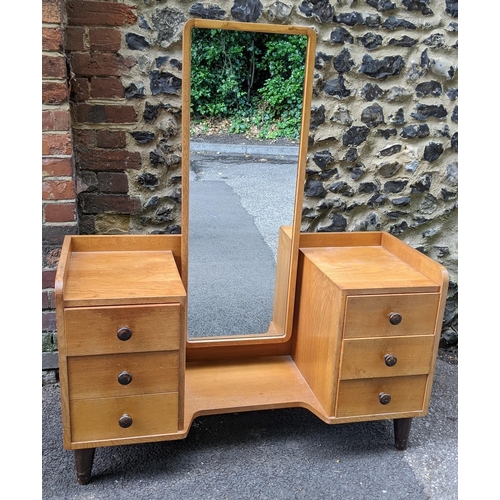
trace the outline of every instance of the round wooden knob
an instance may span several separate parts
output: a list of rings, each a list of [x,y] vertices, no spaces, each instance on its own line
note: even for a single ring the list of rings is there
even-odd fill
[[[396,365],[397,361],[397,357],[391,354],[387,354],[384,358],[385,364],[389,367]]]
[[[385,405],[389,404],[391,401],[391,395],[383,392],[379,394],[379,400],[380,404]]]
[[[132,335],[132,331],[127,327],[121,327],[117,332],[117,336],[119,340],[125,341],[130,339]]]
[[[118,376],[118,382],[122,385],[128,385],[132,380],[132,376],[129,372],[125,371],[122,371]]]
[[[402,320],[402,316],[398,313],[392,312],[389,315],[389,320],[392,325],[396,325],[400,324]]]
[[[131,426],[133,422],[133,419],[128,415],[127,414],[123,414],[119,419],[119,423],[120,427],[125,428],[127,428]]]

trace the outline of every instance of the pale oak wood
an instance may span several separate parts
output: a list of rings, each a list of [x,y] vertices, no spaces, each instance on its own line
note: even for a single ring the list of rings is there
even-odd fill
[[[186,22],[183,29],[182,46],[183,63],[182,74],[182,105],[185,110],[190,110],[191,74],[191,53],[192,29],[197,28],[231,30],[286,34],[307,36],[308,40],[305,61],[301,126],[298,157],[293,222],[291,230],[291,245],[289,253],[288,275],[286,280],[280,278],[280,290],[276,289],[275,299],[278,303],[275,311],[277,315],[267,333],[258,339],[253,336],[243,337],[233,337],[231,344],[237,346],[242,344],[253,345],[257,343],[277,343],[288,342],[292,334],[294,309],[294,299],[296,287],[297,266],[304,185],[308,148],[308,142],[316,50],[316,32],[310,27],[298,26],[213,20],[194,18]],[[182,269],[181,274],[185,289],[188,290],[189,216],[190,141],[190,113],[182,113],[182,250]],[[205,346],[210,350],[214,345],[214,338],[203,340],[197,340],[187,349],[200,347],[200,342],[206,342]],[[283,305],[281,301],[285,299],[285,318],[282,322]],[[227,340],[221,339],[227,347]]]
[[[389,418],[396,418],[399,412],[422,411],[424,406],[424,398],[427,381],[427,375],[417,375],[413,376],[407,376],[373,379],[366,379],[344,380],[340,382],[339,387],[336,411],[335,415],[339,417],[358,416],[371,416],[375,414],[384,414]],[[390,394],[392,402],[383,406],[379,401],[379,395],[384,392]]]
[[[172,433],[178,431],[178,396],[177,392],[109,398],[85,399],[79,399],[70,401],[71,421],[71,431],[72,443],[87,443],[86,447],[97,441],[101,441],[100,445],[113,444],[114,440],[135,438]],[[120,427],[119,420],[125,413],[133,418],[133,424],[127,428]]]
[[[156,351],[161,350],[178,350],[180,346],[180,330],[181,312],[179,304],[166,304],[147,306],[116,306],[81,308],[65,308],[65,325],[67,352],[68,356]],[[129,340],[123,341],[118,338],[117,331],[124,326],[130,329],[132,334]]]
[[[90,252],[72,252],[66,282],[64,302],[67,307],[98,305],[137,304],[163,303],[172,301],[181,302],[185,301],[185,292],[171,251],[109,251]]]
[[[177,392],[179,384],[179,353],[175,351],[155,351],[157,352],[140,353],[67,357],[68,367],[69,389],[71,399],[102,398],[166,392]],[[125,385],[119,383],[118,376],[125,371],[131,375],[132,381]]]
[[[431,334],[426,336],[358,339],[348,339],[343,341],[340,380],[363,378],[392,377],[409,375],[426,374],[430,373],[431,355],[433,351],[434,338]],[[388,366],[384,360],[387,355],[394,355],[397,361],[394,366]]]
[[[425,335],[433,334],[435,329],[435,320],[438,310],[440,295],[423,293],[415,294],[402,294],[371,295],[351,296],[347,297],[347,309],[344,327],[344,338],[394,336]],[[389,318],[390,313],[399,313],[403,321],[396,325],[391,324]]]

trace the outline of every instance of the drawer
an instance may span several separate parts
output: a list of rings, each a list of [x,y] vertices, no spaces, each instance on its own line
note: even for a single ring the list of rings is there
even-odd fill
[[[336,417],[366,416],[400,412],[419,411],[423,410],[424,399],[427,379],[427,375],[416,375],[403,377],[368,379],[346,380],[340,382],[337,402]],[[390,394],[390,402],[383,405],[380,401],[380,394]]]
[[[180,343],[180,304],[175,304],[144,306],[71,308],[65,309],[65,327],[67,356],[77,356],[101,354],[142,352],[168,350],[178,350]],[[127,331],[121,329],[128,329],[131,335],[123,335]],[[120,340],[118,333],[122,336],[125,340]]]
[[[71,426],[71,442],[83,442],[149,436],[178,432],[178,393],[173,393],[162,394],[93,399],[70,400]],[[119,420],[128,416],[132,419],[130,427],[122,427]]]
[[[434,336],[417,336],[415,337],[387,337],[368,339],[348,339],[343,341],[343,349],[340,378],[343,380],[414,375],[425,374],[429,373],[433,358]]]
[[[153,393],[178,392],[179,370],[179,351],[162,351],[156,352],[133,354],[119,354],[92,356],[71,357],[67,358],[70,399],[77,399],[133,395]]]
[[[420,293],[418,294],[395,294],[381,295],[349,296],[347,299],[346,314],[344,326],[344,338],[353,338],[395,336],[430,335],[434,334],[439,302],[439,294],[429,293]],[[399,315],[401,321],[397,323],[399,317],[390,315]]]

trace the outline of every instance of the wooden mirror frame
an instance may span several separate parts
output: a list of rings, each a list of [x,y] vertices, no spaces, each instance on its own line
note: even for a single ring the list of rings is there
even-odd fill
[[[283,332],[249,335],[241,335],[224,337],[192,339],[187,338],[187,359],[200,359],[204,357],[199,351],[214,348],[220,350],[221,346],[231,348],[234,352],[247,353],[260,352],[258,353],[280,352],[279,345],[283,346],[290,341],[292,333],[298,256],[306,162],[307,158],[308,140],[316,43],[316,33],[311,27],[295,26],[197,19],[188,20],[183,28],[182,51],[182,213],[181,246],[181,278],[188,294],[189,206],[190,160],[190,97],[191,75],[191,29],[196,28],[232,30],[279,34],[302,35],[308,38],[306,53],[301,123],[298,153],[293,222],[291,229],[291,241],[288,270],[286,297],[282,298],[284,310],[284,321]],[[263,347],[270,346],[270,350]]]

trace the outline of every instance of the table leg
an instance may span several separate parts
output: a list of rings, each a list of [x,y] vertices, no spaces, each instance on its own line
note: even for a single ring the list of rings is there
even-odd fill
[[[411,426],[412,418],[401,418],[399,419],[394,419],[394,427],[395,445],[396,449],[400,450],[404,450],[407,448],[407,444]]]
[[[95,452],[95,448],[91,448],[87,449],[74,450],[76,472],[77,474],[77,479],[78,483],[83,485],[89,483],[91,478],[91,473],[94,457]]]

